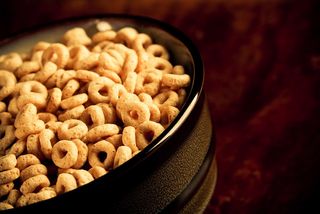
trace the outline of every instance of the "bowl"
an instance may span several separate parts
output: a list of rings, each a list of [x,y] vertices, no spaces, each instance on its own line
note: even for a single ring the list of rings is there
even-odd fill
[[[146,17],[117,14],[104,14],[91,16],[72,18],[40,26],[4,40],[0,44],[0,55],[14,51],[19,52],[29,50],[39,40],[54,42],[61,38],[64,32],[73,27],[83,27],[89,34],[96,32],[96,23],[106,21],[116,29],[126,26],[134,27],[140,32],[148,33],[154,41],[167,47],[170,53],[170,58],[173,63],[183,65],[193,81],[187,89],[187,96],[185,102],[176,118],[162,133],[144,149],[128,161],[105,175],[91,182],[76,189],[53,198],[23,207],[7,210],[6,213],[15,212],[21,213],[50,210],[62,211],[71,209],[75,211],[89,210],[94,211],[103,211],[111,213],[157,213],[161,212],[170,213],[200,213],[204,211],[211,198],[216,184],[217,172],[215,158],[215,140],[212,123],[203,88],[204,76],[204,69],[200,54],[195,46],[181,31],[166,23]]]

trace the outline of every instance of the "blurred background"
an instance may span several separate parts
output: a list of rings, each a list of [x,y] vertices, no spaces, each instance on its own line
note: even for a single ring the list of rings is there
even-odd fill
[[[206,73],[205,90],[215,128],[217,143],[216,155],[219,174],[216,188],[206,213],[308,213],[317,208],[317,197],[320,192],[320,47],[320,2],[315,0],[304,1],[266,0],[173,0],[167,1],[145,0],[120,0],[116,1],[98,0],[2,0],[0,8],[0,38],[3,39],[23,30],[52,21],[71,17],[102,13],[123,13],[149,16],[169,23],[184,32],[197,45],[203,59]]]

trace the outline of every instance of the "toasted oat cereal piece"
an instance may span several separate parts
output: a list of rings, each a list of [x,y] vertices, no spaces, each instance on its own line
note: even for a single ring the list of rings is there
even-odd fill
[[[14,91],[16,82],[17,82],[15,75],[13,73],[6,70],[0,70],[0,101],[1,101],[8,96]]]
[[[14,183],[12,181],[7,183],[1,184],[0,185],[0,197],[7,195],[13,188],[14,187]]]
[[[11,169],[15,167],[17,163],[16,156],[12,154],[6,154],[8,155],[1,156],[0,159],[0,172],[3,171]]]
[[[64,168],[64,169],[72,167],[76,162],[78,158],[78,151],[77,147],[74,142],[67,140],[61,140],[54,145],[52,149],[52,160],[57,167]]]
[[[96,179],[108,173],[108,171],[103,167],[99,166],[95,166],[93,167],[88,170],[90,174],[95,178],[93,179]]]
[[[67,46],[76,45],[87,45],[91,44],[91,40],[88,36],[83,28],[77,27],[75,28],[73,28],[64,33],[63,37],[63,41]]]

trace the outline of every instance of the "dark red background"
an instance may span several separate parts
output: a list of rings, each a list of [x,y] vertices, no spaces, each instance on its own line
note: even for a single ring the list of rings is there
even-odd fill
[[[194,0],[174,1],[138,0],[134,1],[72,0],[66,1],[52,0],[38,1],[34,0],[12,1],[1,1],[0,12],[0,37],[4,38],[18,31],[53,20],[82,15],[101,13],[125,13],[149,16],[169,23],[183,31],[192,39],[199,49],[203,58],[206,72],[205,88],[217,136],[217,157],[219,174],[215,193],[205,213],[310,213],[312,209],[316,209],[317,197],[320,191],[320,89],[320,4],[315,0],[306,1],[256,0],[216,0],[208,1]]]

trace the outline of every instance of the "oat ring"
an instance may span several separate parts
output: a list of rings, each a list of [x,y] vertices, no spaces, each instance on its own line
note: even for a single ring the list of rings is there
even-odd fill
[[[100,166],[96,166],[92,167],[88,170],[90,174],[95,178],[93,179],[96,179],[106,174],[107,174],[108,171],[104,168]]]
[[[144,149],[149,144],[164,131],[164,127],[160,124],[152,121],[146,121],[144,122],[138,126],[136,134],[137,146],[140,150]]]
[[[72,175],[68,173],[61,173],[60,175],[59,173],[57,180],[55,188],[55,190],[57,193],[59,195],[66,192],[70,191],[77,188],[77,184],[76,180],[73,175]]]
[[[115,155],[114,162],[114,163],[113,167],[115,168],[119,166],[129,160],[132,156],[132,149],[131,151],[130,147],[126,146],[119,146],[117,150]]]
[[[31,193],[38,189],[42,189],[41,188],[50,186],[50,182],[47,176],[42,174],[41,174],[39,175],[38,175],[31,177],[24,181],[20,187],[20,189],[21,193],[25,195],[29,193]]]
[[[11,72],[4,70],[0,70],[0,101],[4,99],[4,98],[8,96],[14,91],[16,83],[17,82],[16,79],[15,75]]]
[[[44,155],[41,150],[41,147],[39,138],[39,134],[30,134],[27,138],[26,144],[26,148],[28,153],[33,154],[39,158],[40,160],[44,160]]]
[[[71,109],[78,106],[83,104],[88,101],[88,95],[85,93],[81,93],[65,99],[61,101],[60,106],[64,109]]]
[[[52,198],[56,196],[56,192],[53,190],[47,190],[45,189],[50,187],[43,187],[39,192],[35,193],[27,193],[26,195],[28,199],[28,200],[27,204],[31,204],[45,200]]]
[[[116,151],[115,147],[109,142],[105,140],[102,140],[98,142],[89,147],[89,151],[88,160],[91,167],[98,166],[100,166],[106,169],[108,169],[112,167]]]
[[[0,68],[9,71],[14,72],[23,62],[22,58],[21,57],[18,53],[12,52],[14,53],[5,54],[7,55],[0,56]]]
[[[65,140],[80,139],[86,135],[88,131],[88,128],[86,124],[80,120],[73,119],[69,119],[69,120],[64,121],[60,126],[57,131],[58,136],[60,140]]]
[[[116,108],[120,115],[120,117],[125,125],[128,126],[132,126],[136,127],[140,124],[145,121],[149,121],[150,117],[150,112],[148,107],[146,104],[139,101],[132,101],[125,98],[124,99],[124,100],[118,102]],[[122,96],[119,100],[121,100],[121,99],[126,96]]]
[[[146,93],[152,96],[158,94],[159,90],[161,85],[160,85],[162,77],[162,72],[155,69],[146,69],[148,70],[141,71],[137,76],[135,91],[138,94],[142,93]]]
[[[153,99],[154,103],[160,107],[161,106],[168,105],[173,106],[177,106],[179,103],[179,98],[178,94],[174,91],[170,90],[168,90],[156,95]]]
[[[89,130],[85,137],[84,136],[84,141],[87,142],[95,142],[105,137],[111,136],[119,133],[119,131],[120,131],[118,126],[114,124],[104,124],[95,127]]]
[[[47,167],[45,165],[41,164],[33,164],[35,165],[31,165],[24,169],[20,172],[20,179],[22,182],[28,179],[37,175],[46,175],[47,173]]]
[[[77,182],[78,187],[86,184],[94,180],[93,176],[86,170],[82,169],[77,169],[72,172],[72,174],[76,180]]]
[[[148,107],[150,112],[150,120],[155,122],[159,122],[161,114],[159,108],[155,103],[154,105],[152,98],[149,94],[145,93],[140,93],[138,96],[141,101],[141,102],[145,103]]]
[[[86,144],[82,141],[78,139],[75,139],[71,141],[73,141],[77,147],[78,153],[78,157],[76,162],[72,167],[72,168],[77,169],[81,168],[84,165],[87,160],[88,152],[88,148]]]
[[[129,47],[132,47],[132,44],[138,34],[137,30],[131,27],[122,27],[117,33],[115,39],[116,42],[122,43]]]
[[[165,105],[160,107],[161,116],[160,123],[166,128],[174,119],[179,113],[180,112],[179,109],[173,106],[167,105]]]
[[[52,113],[56,112],[58,109],[60,105],[62,97],[62,93],[61,89],[56,87],[56,88],[51,89],[49,93],[49,98],[47,104],[46,111]]]
[[[75,64],[79,61],[83,60],[84,59],[90,55],[90,51],[83,45],[81,45],[77,44],[79,45],[74,45],[69,47],[69,52],[70,56],[67,65],[68,68],[73,68]]]
[[[127,92],[126,88],[121,84],[114,84],[110,89],[108,94],[110,99],[111,104],[115,106],[116,106],[118,100],[121,96],[126,94]]]
[[[40,147],[43,154],[47,159],[51,159],[52,150],[52,146],[56,143],[56,139],[55,134],[51,129],[45,129],[40,132],[39,137]]]
[[[90,100],[94,103],[100,103],[107,102],[110,100],[109,95],[109,91],[114,84],[114,82],[108,78],[106,77],[102,77],[100,78],[90,82],[88,88],[88,92]]]
[[[17,140],[16,142],[11,145],[11,147],[6,150],[6,154],[13,154],[17,157],[21,155],[25,150],[26,146],[26,141],[24,140]]]
[[[43,67],[42,70],[38,71],[35,75],[33,79],[40,82],[41,83],[45,83],[57,70],[57,65],[52,62],[48,61]]]
[[[31,165],[38,164],[40,164],[40,161],[35,155],[31,154],[23,154],[25,155],[21,155],[17,158],[17,162],[16,167],[21,171]]]
[[[10,169],[0,172],[0,185],[2,185],[13,181],[17,179],[18,177],[19,179],[20,174],[20,170],[17,168],[14,168]]]
[[[63,68],[67,65],[69,58],[69,52],[68,48],[64,45],[59,43],[53,43],[45,50],[44,51],[42,57],[42,65],[45,65],[46,63],[46,62],[50,61],[54,63],[59,67],[57,68]]]
[[[146,50],[148,54],[155,56],[153,57],[158,57],[162,58],[166,60],[169,60],[169,54],[165,47],[161,45],[157,44],[152,44],[148,46]]]
[[[70,97],[74,95],[76,91],[80,88],[80,84],[77,80],[73,79],[72,79],[67,82],[67,83],[64,87],[62,91],[62,99],[65,99]]]
[[[139,150],[136,144],[136,129],[134,127],[130,126],[126,126],[123,130],[122,135],[122,139],[123,145],[127,146],[133,151],[131,152],[135,152]]]
[[[11,169],[15,167],[17,163],[17,161],[15,155],[11,154],[6,154],[8,155],[1,156],[0,159],[0,172],[3,171]]]
[[[92,105],[88,107],[87,107],[82,114],[80,118],[89,128],[91,128],[95,127],[99,125],[105,124],[105,120],[104,113],[101,107],[97,105]]]
[[[69,109],[65,111],[60,114],[59,113],[58,119],[61,121],[65,121],[71,119],[79,119],[85,109],[86,108],[82,105],[78,105],[80,106],[77,106],[71,109]]]
[[[190,83],[190,76],[187,74],[164,74],[162,79],[162,83],[163,85],[174,89],[179,88],[187,87]]]
[[[3,155],[5,150],[9,147],[11,146],[15,139],[16,138],[14,132],[15,130],[13,126],[11,125],[7,125],[3,126],[0,126],[0,132],[1,136],[0,141],[0,155]]]
[[[65,140],[61,140],[54,145],[52,149],[52,159],[55,165],[61,168],[66,169],[72,167],[76,162],[78,158],[78,153],[77,146],[71,141]]]

